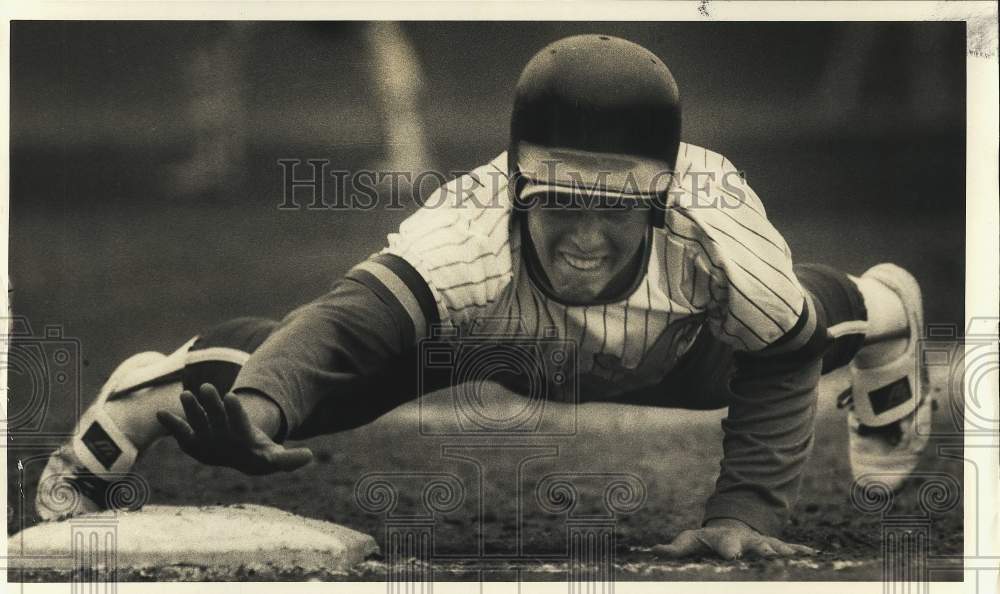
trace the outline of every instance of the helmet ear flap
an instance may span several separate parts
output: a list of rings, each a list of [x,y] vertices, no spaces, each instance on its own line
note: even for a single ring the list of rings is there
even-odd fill
[[[510,200],[514,208],[515,212],[522,212],[534,205],[536,201],[529,200],[525,200],[521,198],[523,191],[529,180],[525,177],[516,165],[514,161],[508,168],[508,182],[507,187]]]
[[[665,215],[667,207],[666,200],[666,195],[658,195],[652,199],[652,206],[653,210],[652,217],[652,224],[654,228],[661,229],[665,227]]]

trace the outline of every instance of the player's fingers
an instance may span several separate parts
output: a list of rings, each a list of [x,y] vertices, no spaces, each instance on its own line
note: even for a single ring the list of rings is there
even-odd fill
[[[211,427],[205,412],[193,394],[188,391],[183,391],[180,396],[181,403],[185,413],[187,420],[194,432],[197,439],[208,442],[212,440],[212,436]]]
[[[672,543],[668,544],[661,544],[655,545],[651,548],[651,552],[661,557],[672,558],[679,558],[694,554],[694,552],[689,545],[680,545]]]
[[[213,432],[219,435],[223,435],[229,433],[229,425],[225,409],[221,398],[215,387],[209,383],[202,384],[198,396],[198,401],[205,412]]]
[[[795,554],[814,555],[818,554],[820,551],[814,548],[805,545],[789,543],[781,543],[787,546],[793,550]]]
[[[685,530],[678,535],[672,542],[666,545],[655,545],[651,550],[656,554],[666,557],[683,557],[705,551],[705,543],[698,538],[694,530]]]
[[[743,552],[756,555],[763,557],[774,557],[779,555],[779,551],[767,540],[763,539],[756,539],[743,542]]]
[[[311,462],[313,458],[313,453],[307,448],[294,448],[290,449],[284,449],[273,453],[268,456],[273,469],[283,471],[291,471],[299,468]]]
[[[794,556],[800,554],[792,546],[776,538],[769,537],[764,540],[776,553],[782,556]]]
[[[230,433],[237,439],[244,444],[249,445],[253,443],[253,426],[249,417],[238,398],[235,394],[229,393],[224,397],[224,404],[227,414]]]
[[[157,411],[156,416],[161,425],[175,438],[182,450],[191,455],[198,449],[198,444],[194,432],[187,422],[179,417],[167,411]]]

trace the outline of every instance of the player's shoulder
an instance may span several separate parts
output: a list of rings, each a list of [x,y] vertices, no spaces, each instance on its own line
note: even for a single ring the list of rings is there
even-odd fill
[[[457,209],[461,211],[463,218],[469,221],[472,228],[477,229],[485,224],[488,228],[498,217],[505,217],[509,215],[513,203],[508,190],[508,175],[505,151],[495,158],[456,178],[456,185],[451,189],[457,194],[454,198]]]
[[[690,143],[682,142],[679,149],[674,182],[670,191],[671,202],[676,206],[701,209],[726,209],[731,214],[749,218],[766,218],[767,214],[762,202],[749,183],[745,172],[737,167],[731,160],[721,153]]]
[[[491,268],[505,268],[509,256],[506,247],[510,242],[510,224],[511,203],[506,190],[506,176],[499,174],[505,164],[505,154],[468,172],[456,176],[425,199],[418,210],[401,223],[398,233],[388,235],[389,249],[410,260],[422,260],[428,273],[446,268],[449,276],[479,278],[484,271],[477,269],[485,265]]]
[[[694,171],[719,173],[729,171],[736,171],[736,168],[728,158],[720,153],[692,143],[681,142],[678,150],[677,165],[677,171]]]
[[[449,228],[460,233],[482,233],[494,229],[498,219],[508,216],[512,205],[507,193],[507,176],[505,170],[505,153],[501,156],[464,173],[459,173],[419,199],[419,208],[402,223],[400,229],[404,233],[413,229],[430,228],[440,229]]]
[[[671,235],[692,239],[706,252],[713,271],[726,277],[723,284],[734,288],[742,305],[750,308],[752,315],[745,316],[751,323],[764,312],[764,327],[778,319],[776,328],[766,328],[767,332],[784,329],[787,324],[785,318],[799,314],[802,298],[793,270],[792,254],[784,237],[768,219],[759,199],[746,181],[745,175],[722,154],[691,144],[681,146],[678,162],[678,188],[671,197],[671,208],[667,211],[666,226]]]
[[[746,175],[722,154],[693,144],[682,143],[677,168],[678,173],[669,199],[670,207],[667,219],[674,229],[687,230],[687,234],[705,234],[722,253],[737,261],[749,259],[756,264],[761,258],[770,262],[780,262],[790,268],[790,251],[784,238],[767,217],[763,204],[746,180]]]
[[[511,204],[507,189],[506,151],[490,161],[465,172],[453,173],[451,178],[440,185],[432,192],[421,200],[421,210],[440,210],[456,215],[460,213],[475,215],[480,209],[501,209],[509,208]]]
[[[464,319],[495,301],[512,278],[513,264],[510,246],[510,201],[507,196],[505,154],[468,172],[456,176],[423,201],[422,206],[401,225],[398,233],[389,234],[386,251],[402,258],[414,267],[430,288],[438,305],[441,319],[456,321]]]

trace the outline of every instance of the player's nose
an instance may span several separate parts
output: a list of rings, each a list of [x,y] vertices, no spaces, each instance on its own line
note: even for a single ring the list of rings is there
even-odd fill
[[[572,234],[571,240],[575,247],[585,253],[596,252],[604,249],[607,244],[606,230],[601,220],[597,217],[584,216],[579,218]]]

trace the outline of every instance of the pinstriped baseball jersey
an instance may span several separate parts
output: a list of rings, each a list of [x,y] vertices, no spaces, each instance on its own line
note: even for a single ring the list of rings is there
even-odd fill
[[[389,238],[385,253],[401,257],[417,271],[431,291],[441,323],[456,326],[462,335],[492,326],[490,331],[532,337],[552,336],[576,342],[583,398],[589,391],[604,397],[658,383],[690,346],[700,331],[709,331],[739,351],[787,352],[806,344],[815,328],[815,316],[807,315],[811,304],[793,273],[789,247],[768,220],[760,200],[725,156],[683,142],[678,153],[677,175],[670,189],[664,227],[653,230],[650,258],[643,278],[632,294],[618,302],[591,306],[564,305],[551,299],[534,284],[520,255],[521,217],[514,216],[506,181],[506,154],[442,187]],[[394,293],[412,317],[417,336],[423,336],[427,321],[390,263],[369,261],[361,265]]]

